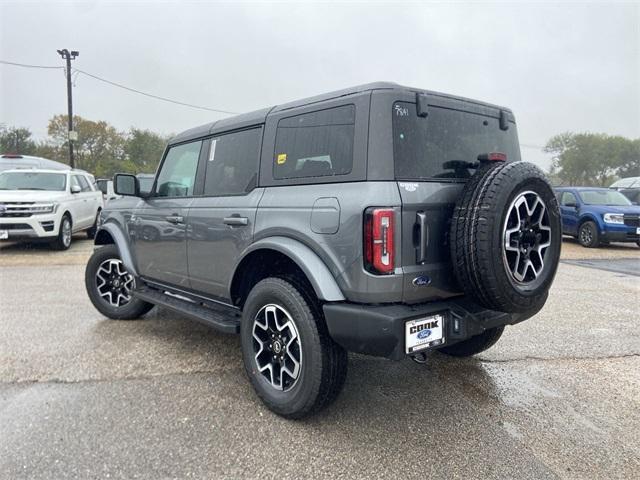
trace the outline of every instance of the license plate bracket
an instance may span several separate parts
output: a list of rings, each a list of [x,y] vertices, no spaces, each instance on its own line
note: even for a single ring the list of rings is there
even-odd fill
[[[445,315],[441,313],[410,320],[405,323],[405,354],[413,354],[417,352],[444,344],[445,340]]]
[[[0,240],[8,239],[8,230],[0,230]]]

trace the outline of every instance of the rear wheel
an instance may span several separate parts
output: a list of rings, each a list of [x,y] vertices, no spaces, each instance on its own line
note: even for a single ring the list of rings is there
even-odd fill
[[[579,243],[584,247],[589,248],[597,248],[600,244],[599,235],[598,231],[597,226],[594,221],[587,221],[582,224],[579,229],[578,236]]]
[[[122,320],[130,320],[139,318],[153,308],[153,305],[136,298],[132,294],[135,284],[135,279],[126,269],[121,261],[117,247],[113,244],[101,247],[95,250],[88,263],[85,272],[85,285],[89,298],[96,309],[108,318]]]
[[[481,334],[470,338],[461,342],[445,347],[439,349],[438,351],[448,355],[462,357],[471,356],[486,350],[493,346],[500,338],[504,330],[504,326],[501,326],[486,330]]]
[[[59,230],[58,234],[55,240],[51,242],[51,247],[56,250],[66,250],[70,247],[72,238],[72,223],[71,219],[69,215],[65,213],[62,218],[60,223]]]
[[[320,308],[305,288],[289,279],[271,277],[261,281],[253,287],[244,306],[241,328],[241,342],[245,369],[256,392],[266,406],[277,414],[289,418],[303,418],[328,405],[337,397],[345,381],[347,366],[347,353],[329,337]]]

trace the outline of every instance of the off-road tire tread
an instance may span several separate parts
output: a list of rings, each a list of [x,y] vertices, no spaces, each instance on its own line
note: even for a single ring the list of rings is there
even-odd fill
[[[96,249],[88,261],[85,271],[85,286],[89,297],[92,303],[97,310],[109,319],[118,320],[134,320],[138,319],[152,309],[154,305],[134,297],[127,305],[117,308],[111,307],[105,304],[101,299],[94,285],[96,270],[102,262],[109,258],[121,258],[117,246],[113,244],[109,244]]]
[[[311,294],[303,287],[301,282],[289,276],[269,277],[257,283],[252,290],[262,285],[272,284],[284,290],[296,300],[302,307],[307,317],[315,320],[315,329],[311,328],[313,338],[306,338],[305,343],[312,342],[319,344],[322,358],[320,362],[311,362],[309,376],[317,380],[312,393],[308,397],[306,403],[294,412],[284,412],[257,388],[255,390],[260,399],[273,411],[286,418],[293,419],[301,419],[312,415],[332,402],[338,395],[344,383],[347,369],[347,356],[345,351],[330,338],[319,305],[311,300]],[[252,379],[252,373],[247,369],[248,376]]]
[[[450,251],[456,278],[463,291],[489,309],[511,313],[530,311],[539,306],[542,295],[525,297],[502,287],[493,264],[493,256],[497,254],[492,249],[491,235],[495,228],[499,228],[503,220],[501,217],[503,205],[498,205],[497,196],[506,189],[510,189],[526,180],[540,181],[548,185],[543,172],[533,164],[522,162],[492,162],[482,164],[467,183],[455,207],[451,222],[450,237]],[[552,204],[546,208],[557,208],[553,195]],[[558,259],[554,259],[556,264],[551,266],[554,270],[551,276],[552,281]]]

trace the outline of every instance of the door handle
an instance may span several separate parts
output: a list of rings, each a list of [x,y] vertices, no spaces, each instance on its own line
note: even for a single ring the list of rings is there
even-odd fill
[[[248,224],[248,218],[246,217],[242,217],[238,215],[231,215],[233,216],[223,218],[223,222],[224,224],[232,226],[247,226]]]
[[[428,235],[428,228],[426,214],[423,212],[416,212],[416,218],[418,225],[419,230],[418,241],[419,242],[416,254],[416,263],[424,263],[426,260],[426,252],[429,240]]]
[[[183,216],[175,215],[171,215],[164,218],[170,223],[175,224],[179,224],[183,223],[184,219],[184,217]]]

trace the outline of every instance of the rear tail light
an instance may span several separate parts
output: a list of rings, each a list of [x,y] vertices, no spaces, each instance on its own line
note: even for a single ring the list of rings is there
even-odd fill
[[[395,229],[394,214],[394,210],[386,208],[370,208],[365,211],[364,222],[364,257],[365,267],[369,272],[377,274],[389,274],[393,273],[395,267],[394,260],[394,233]]]

